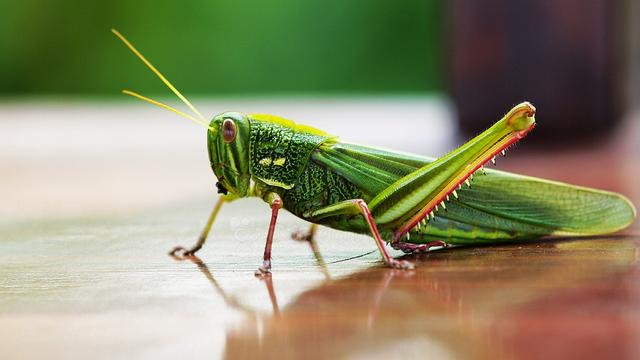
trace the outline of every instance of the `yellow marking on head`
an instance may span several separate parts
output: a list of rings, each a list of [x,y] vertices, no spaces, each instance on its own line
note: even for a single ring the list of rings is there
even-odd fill
[[[273,165],[276,166],[283,166],[285,164],[286,160],[286,158],[278,158],[273,161]]]
[[[171,84],[135,47],[121,34],[116,30],[112,28],[112,32],[146,65],[150,70],[154,72],[163,83],[180,99],[188,106],[201,121],[205,123],[207,122],[203,115]]]

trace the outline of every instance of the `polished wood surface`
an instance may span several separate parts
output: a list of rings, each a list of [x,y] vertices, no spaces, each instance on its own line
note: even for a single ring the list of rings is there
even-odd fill
[[[37,163],[38,157],[4,153],[3,173],[10,180],[0,193],[11,199],[22,199],[19,215],[0,223],[0,359],[71,358],[226,358],[230,359],[451,358],[509,359],[592,358],[634,359],[640,357],[640,237],[637,225],[619,235],[590,238],[554,239],[515,244],[447,249],[404,258],[417,262],[415,271],[401,271],[384,268],[372,239],[321,228],[317,235],[318,258],[308,243],[291,240],[290,234],[309,225],[283,212],[274,239],[273,277],[258,279],[252,274],[260,263],[269,216],[268,205],[254,199],[225,205],[199,258],[175,259],[165,254],[173,246],[194,241],[214,201],[213,186],[202,196],[193,196],[180,185],[172,188],[169,182],[181,178],[171,172],[178,167],[197,185],[212,180],[189,172],[184,157],[171,146],[159,152],[166,160],[164,174],[153,162],[144,166],[152,175],[165,174],[166,178],[145,177],[145,169],[133,151],[128,161],[118,154],[123,178],[132,174],[145,180],[130,183],[140,195],[131,201],[114,174],[93,197],[98,204],[84,203],[81,195],[54,178],[55,189],[69,194],[69,203],[38,204],[28,187],[41,182],[33,177],[39,170],[17,166],[23,163]],[[498,164],[499,168],[622,192],[640,204],[639,122],[632,120],[609,142],[576,149],[529,153],[523,145]],[[100,172],[70,153],[55,160],[59,171],[73,184],[87,175],[87,168]],[[144,191],[160,185],[167,187],[168,203],[158,202],[162,195]],[[115,172],[113,155],[91,157]],[[58,195],[34,189],[47,202]],[[62,166],[67,156],[83,167]],[[10,204],[0,205],[9,217]],[[125,202],[146,199],[146,204]]]

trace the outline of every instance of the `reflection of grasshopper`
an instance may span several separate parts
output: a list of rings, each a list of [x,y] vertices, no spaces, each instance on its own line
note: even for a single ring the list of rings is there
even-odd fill
[[[206,128],[211,166],[218,180],[217,187],[222,196],[216,205],[198,242],[189,249],[178,247],[172,251],[192,255],[201,248],[222,203],[244,197],[260,197],[271,206],[272,214],[265,247],[264,261],[257,274],[269,273],[271,266],[271,245],[279,209],[283,207],[304,220],[342,230],[372,235],[385,262],[392,267],[405,269],[413,267],[409,262],[393,259],[385,249],[384,241],[405,252],[424,251],[432,247],[488,243],[536,238],[547,235],[591,235],[613,232],[628,226],[636,216],[634,206],[621,195],[503,172],[487,171],[485,176],[479,176],[473,188],[462,188],[463,184],[469,185],[475,171],[485,172],[483,166],[527,134],[535,125],[535,108],[526,102],[517,105],[485,132],[441,158],[433,159],[342,142],[334,135],[275,116],[259,114],[247,115],[230,111],[216,116],[210,122],[120,34],[113,31],[194,113],[195,117],[186,114],[130,91],[125,93],[168,109],[190,119]],[[388,134],[396,137],[399,130],[393,119],[389,119]]]
[[[172,257],[177,260],[188,260],[197,265],[199,269],[209,281],[214,289],[223,299],[228,306],[248,314],[254,315],[256,312],[248,308],[238,301],[233,297],[228,295],[216,280],[205,263],[198,257],[194,255],[182,256],[171,254]],[[316,228],[313,226],[309,234],[294,234],[293,237],[295,240],[307,242],[315,258],[317,264],[325,277],[327,281],[331,280],[331,276],[323,257],[320,252],[314,237]],[[271,276],[260,277],[265,283],[273,310],[274,315],[278,315],[280,311]]]
[[[194,255],[182,257],[171,255],[177,260],[183,260],[187,259],[197,265],[200,271],[203,273],[217,293],[221,296],[227,305],[235,309],[248,314],[254,314],[253,310],[248,308],[234,298],[228,295],[219,284],[214,277],[205,263],[201,259]],[[275,294],[271,277],[263,277],[273,309],[274,315],[279,315],[279,308],[276,295]]]
[[[611,239],[556,241],[470,248],[416,255],[429,265],[410,272],[374,267],[335,280],[327,281],[298,295],[289,303],[280,308],[277,316],[247,317],[241,326],[231,326],[226,335],[225,358],[295,359],[304,358],[412,358],[432,355],[434,350],[444,358],[532,358],[541,351],[549,357],[588,358],[591,351],[602,350],[602,344],[620,344],[620,349],[610,349],[614,354],[635,349],[636,319],[613,309],[634,309],[638,298],[631,293],[637,277],[638,255],[634,241],[621,238]],[[582,322],[603,327],[595,330]],[[550,320],[556,317],[565,320],[560,323]],[[581,339],[579,344],[568,341]]]

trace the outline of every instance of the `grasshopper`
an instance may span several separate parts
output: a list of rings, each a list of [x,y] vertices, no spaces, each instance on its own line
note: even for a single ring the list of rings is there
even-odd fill
[[[568,236],[605,234],[620,230],[631,224],[636,216],[636,210],[628,199],[619,194],[484,168],[490,162],[528,134],[535,126],[535,107],[527,102],[516,105],[491,127],[460,147],[436,159],[343,142],[333,135],[274,115],[227,112],[217,115],[210,122],[118,31],[112,30],[131,51],[150,68],[195,115],[190,115],[128,90],[122,92],[164,108],[191,120],[207,129],[208,153],[212,170],[218,180],[216,186],[221,195],[197,241],[191,248],[175,247],[170,254],[193,255],[202,247],[223,203],[247,197],[260,197],[271,207],[271,220],[267,233],[263,261],[256,274],[268,274],[271,269],[271,247],[279,211],[283,208],[300,218],[312,223],[310,234],[314,234],[317,224],[340,230],[370,235],[374,240],[385,263],[393,268],[410,269],[414,265],[408,261],[393,259],[384,244],[407,253],[419,252],[441,247],[483,244],[533,239],[551,235]],[[472,187],[470,180],[478,173]]]

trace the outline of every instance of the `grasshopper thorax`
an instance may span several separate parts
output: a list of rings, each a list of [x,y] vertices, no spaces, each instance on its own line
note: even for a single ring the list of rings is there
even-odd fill
[[[218,192],[225,193],[230,192],[240,197],[246,196],[249,189],[250,180],[249,161],[250,131],[248,118],[243,114],[235,112],[226,112],[216,116],[210,121],[207,137],[209,159],[213,171],[218,180]]]

